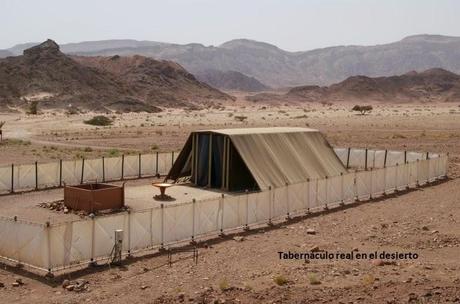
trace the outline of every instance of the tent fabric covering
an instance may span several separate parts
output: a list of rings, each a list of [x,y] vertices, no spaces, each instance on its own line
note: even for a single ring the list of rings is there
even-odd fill
[[[325,138],[318,130],[306,128],[271,127],[273,128],[257,128],[210,130],[193,132],[200,135],[204,133],[227,136],[262,191],[271,187],[279,187],[312,179],[336,176],[347,171]],[[198,155],[198,159],[209,157],[207,151],[208,144],[207,140],[203,140],[203,155]],[[178,165],[176,170],[171,170],[169,177],[177,179],[178,171],[184,166]],[[213,149],[212,153],[222,153],[222,149]],[[183,151],[192,151],[184,147]],[[216,160],[222,159],[220,155]],[[188,144],[192,141],[188,140]]]

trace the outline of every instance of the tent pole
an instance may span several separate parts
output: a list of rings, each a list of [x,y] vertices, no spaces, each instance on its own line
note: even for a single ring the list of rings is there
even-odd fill
[[[222,175],[221,188],[223,191],[225,187],[225,183],[226,167],[226,146],[227,144],[226,137],[223,137],[223,147],[222,164]]]
[[[197,134],[195,134],[195,148],[196,150],[194,152],[196,157],[195,158],[195,171],[194,173],[195,177],[194,181],[195,185],[197,185],[198,167],[198,152],[199,138]]]
[[[194,182],[193,177],[194,177],[195,167],[195,135],[196,134],[192,133],[192,145],[191,152],[191,172],[192,182]]]
[[[225,190],[228,191],[229,191],[229,175],[230,157],[230,148],[231,142],[228,136],[227,139],[227,156],[226,173],[226,183]]]
[[[212,133],[209,133],[209,139],[208,156],[208,186],[210,189],[211,185],[211,175],[212,169],[211,171],[212,161]]]

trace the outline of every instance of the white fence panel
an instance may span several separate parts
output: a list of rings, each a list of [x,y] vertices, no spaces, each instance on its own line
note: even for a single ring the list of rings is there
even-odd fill
[[[194,215],[195,215],[193,232],[195,237],[197,236],[214,233],[218,233],[220,229],[221,225],[222,213],[222,208],[221,199],[214,199],[210,200],[195,202],[195,207]]]
[[[11,190],[11,166],[7,166],[3,167],[0,167],[0,192],[6,192]]]
[[[224,230],[231,229],[244,226],[246,222],[246,199],[242,194],[237,196],[225,196],[224,200],[223,209],[223,226],[222,224]]]
[[[334,151],[337,156],[340,160],[345,167],[347,163],[348,153],[348,148],[334,148]]]
[[[59,162],[56,162],[52,163],[38,164],[38,177],[39,187],[42,188],[55,187],[60,185],[60,167]]]
[[[62,179],[63,183],[70,185],[80,184],[81,180],[82,166],[82,160],[75,160],[71,161],[63,161],[62,164]]]
[[[112,158],[105,158],[104,160],[105,180],[106,181],[110,181],[119,180],[121,179],[122,169],[122,162],[121,157],[114,157]]]
[[[103,168],[102,159],[90,159],[86,160],[85,158],[84,168],[83,181],[85,182],[92,181],[96,181],[101,182],[103,178]]]
[[[355,173],[349,173],[343,175],[343,181],[342,179],[343,185],[343,199],[344,203],[347,202],[354,202],[356,196],[355,187],[356,189],[355,180]]]
[[[172,165],[172,154],[170,153],[159,153],[158,156],[158,173],[162,175],[164,175],[168,173]]]
[[[327,203],[329,204],[338,203],[342,201],[343,197],[342,180],[343,180],[342,176],[334,176],[336,177],[331,177],[327,179]]]
[[[397,164],[402,165],[400,164],[404,164],[404,152],[402,151],[388,151],[387,157],[387,161],[386,166],[394,166]]]
[[[356,168],[363,168],[365,164],[365,160],[366,150],[364,149],[351,149],[350,153],[349,166],[349,167]]]
[[[302,212],[306,210],[305,206],[305,202],[306,202],[308,198],[307,197],[308,192],[307,189],[307,183],[297,183],[299,184],[294,184],[287,186],[288,198],[289,199],[288,204],[289,213],[292,214],[298,213]]]
[[[164,207],[164,220],[163,224],[164,234],[164,244],[169,244],[175,242],[182,241],[187,239],[191,240],[193,233],[193,206],[191,202],[185,204],[169,206]]]
[[[15,260],[20,263],[31,265],[43,269],[48,269],[49,267],[48,255],[47,228],[43,225],[29,223],[4,219],[0,219],[0,256],[6,257]]]
[[[138,177],[139,175],[139,156],[137,155],[126,155],[128,156],[124,156],[124,178],[129,178]]]
[[[14,169],[14,189],[15,191],[20,190],[27,190],[32,189],[36,187],[36,176],[35,165],[21,165],[19,166],[15,166]]]
[[[114,245],[114,240],[115,230],[122,229],[124,232],[124,236],[128,238],[123,240],[123,248],[126,252],[129,248],[129,230],[128,216],[127,212],[122,214],[112,215],[98,218],[95,220],[94,231],[94,258],[108,257]]]
[[[143,154],[145,155],[141,155],[141,175],[144,176],[151,176],[156,174],[156,162],[155,155],[153,154]]]
[[[288,207],[288,189],[285,185],[285,187],[275,188],[273,191],[274,198],[273,199],[273,209],[272,218],[279,218],[287,216],[288,212],[289,212]]]
[[[370,171],[361,171],[356,173],[356,181],[357,193],[357,197],[359,200],[368,199],[370,196],[371,190],[371,186]]]
[[[401,165],[396,166],[396,186],[397,190],[404,190],[407,188],[408,184],[408,172],[409,174],[408,166],[405,164]]]
[[[267,223],[270,219],[270,191],[262,191],[264,192],[252,193],[249,195],[248,206],[248,224],[256,224]]]
[[[376,169],[371,171],[372,191],[372,196],[375,197],[381,195],[385,192],[385,168],[380,168],[382,169]]]

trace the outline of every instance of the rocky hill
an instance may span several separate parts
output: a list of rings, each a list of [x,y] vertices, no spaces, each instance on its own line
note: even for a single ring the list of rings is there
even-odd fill
[[[197,78],[199,80],[219,89],[234,91],[253,92],[257,92],[266,90],[271,89],[265,85],[256,79],[257,78],[247,76],[239,72],[233,71],[206,70],[206,71],[196,72],[194,74]]]
[[[257,94],[246,98],[252,101],[292,101],[315,102],[358,101],[415,102],[447,102],[460,101],[460,75],[441,69],[431,69],[420,73],[414,71],[398,76],[372,78],[365,76],[352,76],[339,83],[324,87],[307,85],[291,88],[287,93],[282,95],[274,94]]]
[[[328,85],[342,81],[348,77],[356,75],[362,75],[373,77],[398,75],[414,70],[419,72],[433,68],[444,68],[456,73],[460,73],[460,37],[451,37],[436,35],[418,35],[408,37],[396,42],[372,46],[339,46],[300,52],[289,52],[266,43],[243,39],[233,40],[218,46],[205,46],[197,43],[184,45],[146,41],[124,40],[114,40],[87,42],[68,44],[62,46],[62,52],[90,56],[139,55],[178,62],[193,74],[206,70],[235,71],[254,78],[271,87],[280,87],[304,85]],[[8,50],[16,54],[21,50],[21,46],[17,46]]]
[[[177,64],[171,62],[159,61],[139,56],[128,58],[116,56],[110,58],[98,57],[72,58],[62,53],[55,41],[49,40],[41,44],[25,50],[23,55],[19,56],[0,59],[0,104],[3,108],[20,106],[25,107],[31,100],[39,100],[41,108],[65,108],[71,106],[86,110],[105,111],[109,110],[128,111],[160,111],[160,107],[198,107],[232,99],[230,96],[196,80],[194,76]]]

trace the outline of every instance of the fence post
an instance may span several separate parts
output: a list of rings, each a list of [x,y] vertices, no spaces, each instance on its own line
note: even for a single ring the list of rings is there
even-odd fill
[[[170,152],[172,153],[171,156],[171,169],[174,164],[174,151]]]
[[[353,196],[353,201],[357,201],[358,199],[357,182],[357,173],[355,170],[354,175],[353,192],[354,198]]]
[[[35,190],[38,190],[38,163],[39,162],[35,161]]]
[[[195,242],[194,235],[195,237],[195,225],[196,207],[196,200],[194,197],[192,200],[192,229],[191,244],[194,244]]]
[[[246,188],[245,193],[245,207],[246,211],[245,218],[245,223],[244,230],[247,231],[249,230],[249,224],[248,226],[249,216],[249,192]]]
[[[220,203],[221,215],[220,231],[220,235],[221,237],[224,236],[223,228],[224,224],[224,195],[222,192],[221,197],[219,203]]]
[[[348,148],[347,159],[346,168],[348,169],[349,168],[350,154],[351,148],[350,147]]]
[[[12,164],[11,167],[11,193],[14,193],[14,164]]]
[[[429,160],[430,159],[429,156],[429,152],[426,152],[426,159]]]
[[[164,205],[163,203],[159,206],[161,206],[161,238],[160,249],[164,249]]]
[[[368,161],[368,150],[366,147],[365,152],[365,169],[367,172],[368,168],[368,163],[367,165]]]
[[[387,187],[386,183],[387,175],[387,168],[383,168],[384,172],[383,170],[384,174],[383,181],[383,194],[381,195],[385,196],[386,195]]]
[[[48,268],[47,266],[48,271],[47,275],[48,277],[52,277],[53,276],[51,271],[52,267],[51,248],[50,226],[50,222],[48,220],[45,225],[46,232],[47,248],[47,258]]]
[[[95,265],[95,218],[93,215],[91,218],[92,225],[91,232],[91,256],[90,260],[91,264]]]
[[[138,178],[141,178],[141,168],[142,164],[141,157],[141,153],[139,153],[138,156]]]
[[[153,247],[153,208],[150,208],[150,219],[149,223],[150,239],[150,246]]]
[[[272,186],[270,186],[268,187],[269,193],[269,215],[268,224],[269,226],[273,225],[272,220],[272,216],[273,212],[272,207]]]
[[[373,191],[373,168],[370,168],[370,193],[369,198],[370,200],[374,197],[372,197]]]
[[[307,182],[306,184],[307,186],[306,193],[307,191],[306,196],[305,206],[306,214],[310,213],[309,212],[310,202],[310,178],[307,178]]]
[[[387,156],[388,150],[385,150],[384,159],[384,163],[383,167],[386,168],[387,160]]]
[[[82,158],[82,162],[81,175],[81,184],[83,184],[84,178],[84,170],[85,160],[86,159]]]
[[[124,154],[122,154],[121,162],[122,160],[121,167],[121,180],[125,179],[124,178]]]
[[[159,166],[159,152],[156,152],[156,171],[155,175],[158,175],[159,173],[158,164]]]
[[[127,224],[128,232],[128,254],[127,256],[128,258],[131,257],[131,210],[128,209],[127,211],[128,219],[128,226]]]
[[[62,174],[63,176],[62,172],[63,174],[62,169],[62,159],[60,159],[59,164],[59,187],[62,187]]]
[[[395,172],[395,192],[399,191],[398,190],[398,177],[399,165],[400,164],[396,163]]]
[[[325,178],[325,202],[324,209],[327,210],[328,210],[328,188],[329,180],[327,175]]]
[[[344,176],[343,172],[340,173],[341,179],[341,201],[340,205],[342,205],[343,207],[344,203]]]
[[[286,209],[287,213],[286,216],[286,220],[289,220],[290,218],[290,212],[289,195],[289,185],[286,181],[285,185],[286,189]]]
[[[406,165],[407,161],[407,150],[405,150],[404,153],[404,162]]]
[[[102,179],[104,183],[105,181],[105,158],[106,157],[102,156]]]

